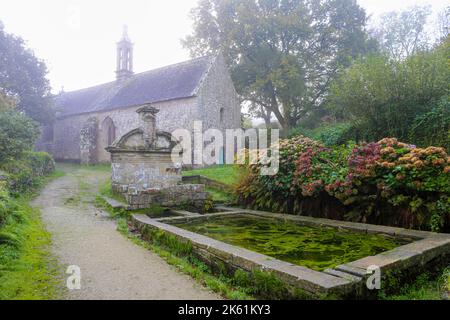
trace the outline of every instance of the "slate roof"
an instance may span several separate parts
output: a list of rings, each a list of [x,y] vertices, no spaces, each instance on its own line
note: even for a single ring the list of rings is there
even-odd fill
[[[64,117],[86,113],[103,111],[126,107],[190,97],[195,96],[197,90],[208,71],[213,59],[210,55],[205,57],[199,58],[149,71],[137,74],[121,82],[117,81],[107,83],[84,89],[70,92],[62,93],[56,96],[55,104],[58,117]]]

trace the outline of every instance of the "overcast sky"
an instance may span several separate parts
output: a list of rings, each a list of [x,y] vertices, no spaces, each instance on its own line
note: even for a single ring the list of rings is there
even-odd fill
[[[27,41],[28,46],[32,48],[40,58],[45,60],[50,72],[48,76],[54,92],[58,92],[63,85],[66,92],[114,80],[115,76],[115,44],[120,38],[123,24],[128,24],[130,38],[135,44],[134,58],[135,72],[140,72],[189,59],[189,53],[180,46],[180,39],[191,31],[192,25],[189,15],[190,9],[196,6],[197,0],[37,0],[0,0],[0,20],[4,23],[6,31],[19,35]],[[441,10],[448,4],[448,0],[358,0],[359,4],[364,7],[369,15],[377,16],[381,13],[400,9],[415,5],[431,4],[435,13]]]

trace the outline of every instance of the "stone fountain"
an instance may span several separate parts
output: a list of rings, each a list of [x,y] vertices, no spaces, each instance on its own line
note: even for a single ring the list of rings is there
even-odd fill
[[[196,206],[203,206],[207,198],[207,194],[204,189],[204,185],[190,184],[182,184],[181,165],[172,161],[171,153],[176,144],[171,138],[171,134],[156,129],[156,117],[159,110],[149,104],[137,109],[141,126],[125,134],[106,149],[111,154],[112,174],[112,186],[113,192],[125,196],[131,210],[147,208],[156,205],[172,207],[186,204]]]

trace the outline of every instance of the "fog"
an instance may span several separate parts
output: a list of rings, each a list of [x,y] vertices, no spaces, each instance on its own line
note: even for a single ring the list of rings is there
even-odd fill
[[[54,92],[60,91],[63,85],[65,91],[87,87],[104,82],[112,81],[115,77],[115,43],[119,40],[124,24],[128,25],[129,35],[135,45],[134,58],[135,72],[139,72],[189,59],[189,53],[180,45],[180,39],[190,32],[193,27],[188,13],[196,4],[198,0],[130,0],[126,1],[86,0],[41,0],[37,1],[23,0],[2,0],[0,6],[0,19],[4,24],[7,31],[21,36],[40,58],[44,59],[50,71],[48,76]],[[375,17],[384,12],[401,9],[414,4],[422,5],[431,4],[435,13],[440,10],[449,2],[443,0],[417,0],[413,1],[393,0],[358,0],[359,4],[366,9],[367,13]]]

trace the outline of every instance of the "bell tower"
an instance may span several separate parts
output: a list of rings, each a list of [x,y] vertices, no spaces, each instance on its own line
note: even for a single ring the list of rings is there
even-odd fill
[[[119,81],[124,80],[128,78],[133,75],[133,44],[130,40],[128,34],[128,29],[126,25],[123,28],[123,33],[122,38],[117,44],[117,56],[116,79]]]

